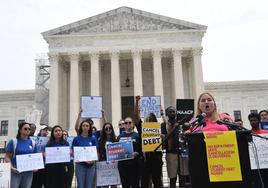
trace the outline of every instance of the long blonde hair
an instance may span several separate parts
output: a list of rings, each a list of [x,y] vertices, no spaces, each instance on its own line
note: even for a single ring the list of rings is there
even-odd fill
[[[201,93],[198,99],[197,104],[197,114],[201,114],[202,112],[200,108],[199,109],[199,104],[202,96],[206,94],[210,96],[212,99],[214,103],[214,107],[215,106],[213,113],[212,111],[211,119],[214,121],[218,120],[219,119],[219,115],[217,111],[217,108],[215,100],[213,96],[208,92],[204,92],[202,93]]]

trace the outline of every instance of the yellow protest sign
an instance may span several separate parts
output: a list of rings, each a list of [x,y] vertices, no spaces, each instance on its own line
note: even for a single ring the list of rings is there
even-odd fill
[[[161,132],[160,123],[156,122],[144,122],[142,125],[142,151],[145,152],[149,152],[154,151],[157,146],[161,143],[161,137],[160,139]],[[161,146],[158,150],[158,151],[161,150]]]
[[[242,181],[240,162],[237,142],[236,135],[235,131],[222,131],[220,132],[204,132],[206,147],[208,166],[209,173],[209,177],[211,182],[234,181]]]

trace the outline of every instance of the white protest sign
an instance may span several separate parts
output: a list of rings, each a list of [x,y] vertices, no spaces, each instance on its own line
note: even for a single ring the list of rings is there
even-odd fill
[[[43,157],[42,153],[31,153],[33,154],[16,155],[16,159],[17,169],[19,172],[31,171],[33,170],[42,169],[44,168],[44,164]]]
[[[260,168],[260,169],[264,169],[268,168],[268,147],[267,140],[257,137],[253,137],[253,142],[255,143],[257,151],[258,160]],[[254,156],[253,149],[252,145],[249,145],[249,153],[250,159],[251,169],[257,169],[256,160]],[[268,138],[268,134],[261,134],[261,136]]]
[[[107,163],[106,161],[96,162],[97,180],[97,186],[117,185],[121,184],[120,177],[118,169],[118,164],[119,163],[115,162],[110,163],[112,162]]]
[[[102,118],[102,97],[98,96],[81,96],[80,104],[82,109],[83,109],[83,113],[82,111],[81,116],[83,118]]]
[[[161,108],[161,100],[160,96],[142,96],[140,99],[140,117],[143,118],[147,116],[148,114],[153,113],[155,114],[157,118],[160,118]]]
[[[98,159],[97,150],[96,146],[90,146],[86,147],[76,147],[72,148],[74,149],[74,161],[81,161],[79,162],[86,161],[97,161]]]
[[[10,188],[11,172],[11,164],[9,163],[0,163],[0,188]]]
[[[70,161],[70,147],[68,146],[65,146],[61,147],[46,147],[45,150],[45,159],[46,164],[55,163],[71,162]]]

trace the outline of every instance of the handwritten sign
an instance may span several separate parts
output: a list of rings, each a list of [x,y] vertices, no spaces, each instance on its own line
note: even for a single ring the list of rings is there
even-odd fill
[[[31,136],[30,139],[34,141],[35,143],[35,151],[38,152],[43,152],[45,151],[45,147],[47,144],[49,140],[49,137],[32,136]]]
[[[16,155],[17,170],[20,172],[30,171],[39,169],[43,169],[44,168],[44,164],[43,157],[42,153],[31,153],[33,154]]]
[[[124,141],[122,142],[116,142],[108,144],[107,143],[106,150],[107,161],[117,161],[133,159],[133,142],[131,141]]]
[[[97,179],[97,186],[104,186],[113,185],[117,185],[121,184],[120,177],[118,169],[118,163],[116,162],[110,162],[102,161],[96,163]]]
[[[80,104],[82,109],[83,109],[83,113],[82,111],[81,116],[83,118],[102,118],[102,111],[101,113],[102,107],[102,97],[98,96],[81,96]]]
[[[74,161],[81,161],[79,162],[86,161],[97,161],[98,159],[97,150],[96,146],[90,146],[86,147],[76,147],[72,148],[74,149]]]
[[[161,100],[160,96],[142,96],[140,99],[140,116],[143,118],[147,116],[148,114],[153,113],[157,116],[156,117],[160,118],[161,104]]]
[[[235,131],[222,131],[220,132],[204,132],[206,147],[208,166],[209,173],[209,177],[211,182],[215,182],[236,181],[242,181],[241,169],[240,164],[238,149],[236,135]]]
[[[160,139],[161,132],[160,123],[154,122],[144,122],[142,125],[142,151],[145,152],[149,152],[154,151],[157,146],[161,143],[161,137]],[[158,149],[161,150],[161,147]]]
[[[9,163],[0,163],[0,188],[10,188],[11,172],[11,164]]]
[[[65,146],[61,147],[46,147],[45,150],[45,158],[46,164],[55,163],[71,162],[70,161],[70,147],[68,146]]]
[[[258,160],[260,169],[264,169],[268,168],[268,149],[267,140],[257,137],[253,137],[253,142],[255,143]],[[255,157],[254,153],[255,149],[253,150],[253,146],[251,145],[249,145],[249,153],[250,159],[251,169],[257,169],[257,166]],[[261,134],[261,136],[268,138],[268,134]]]

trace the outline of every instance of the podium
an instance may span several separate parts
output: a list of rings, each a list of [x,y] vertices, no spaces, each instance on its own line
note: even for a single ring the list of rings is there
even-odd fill
[[[242,178],[242,181],[217,182],[210,182],[208,168],[207,160],[206,147],[203,133],[192,133],[186,136],[186,139],[188,143],[189,153],[189,168],[192,188],[248,188],[252,188],[252,180],[251,175],[250,162],[248,148],[248,142],[252,140],[251,136],[250,131],[236,131],[237,140],[240,162]]]

